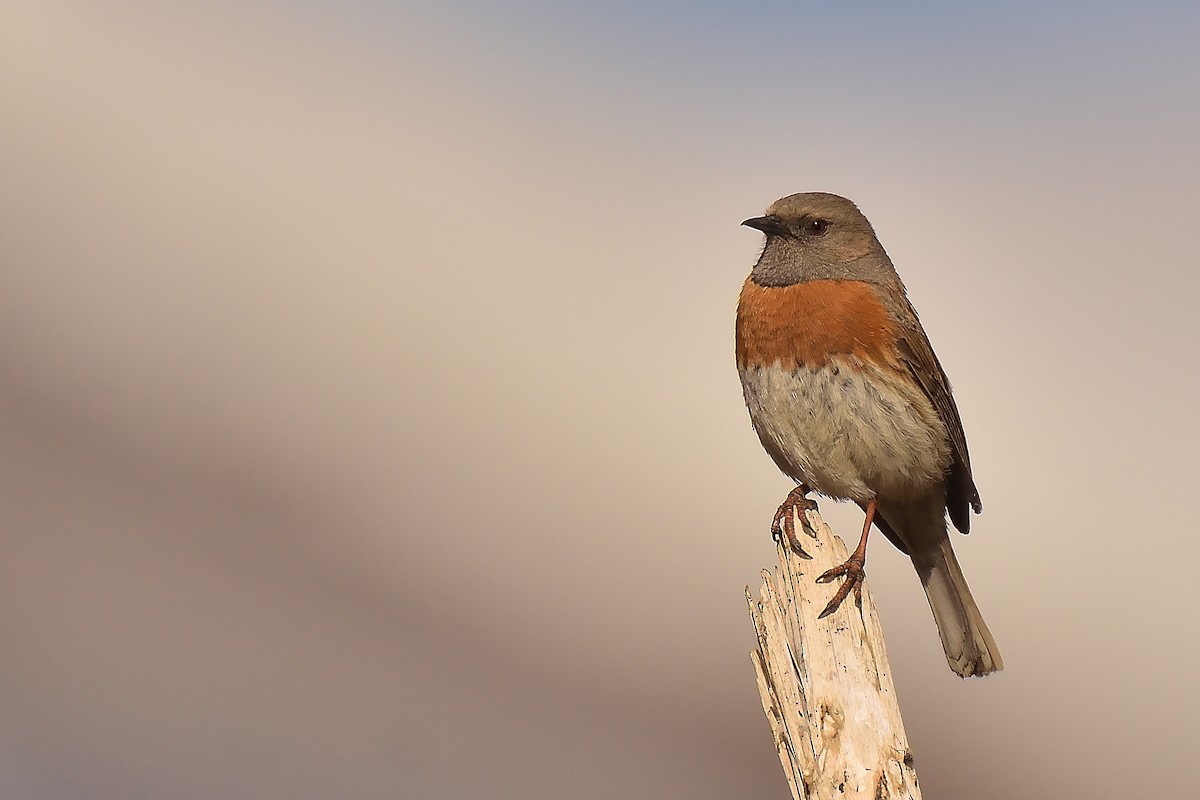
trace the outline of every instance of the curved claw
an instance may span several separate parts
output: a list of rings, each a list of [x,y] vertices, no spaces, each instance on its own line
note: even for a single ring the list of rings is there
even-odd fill
[[[817,503],[807,497],[808,487],[801,485],[791,491],[776,512],[771,526],[772,538],[777,543],[785,538],[791,549],[799,556],[806,559],[811,559],[810,555],[805,552],[796,533],[795,527],[796,517],[799,517],[802,530],[815,540],[816,535],[804,511],[818,509]]]
[[[844,575],[845,579],[834,596],[817,618],[822,619],[828,616],[838,609],[852,590],[855,594],[856,601],[861,603],[861,591],[865,576],[865,558],[859,558],[856,554],[852,554],[846,562],[825,572],[816,579],[816,583],[828,583]]]

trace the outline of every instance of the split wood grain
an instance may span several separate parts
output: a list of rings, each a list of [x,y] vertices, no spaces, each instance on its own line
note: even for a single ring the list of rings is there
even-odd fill
[[[778,547],[779,564],[773,573],[765,570],[758,600],[753,599],[747,586],[746,594],[759,645],[752,653],[761,699],[793,797],[797,800],[824,800],[856,798],[867,800],[920,800],[921,795],[894,688],[882,632],[869,586],[864,585],[859,604],[852,594],[835,613],[823,620],[817,619],[837,584],[815,584],[815,577],[846,560],[848,549],[814,510],[806,512],[817,537],[799,535],[812,560],[804,560],[785,546]]]

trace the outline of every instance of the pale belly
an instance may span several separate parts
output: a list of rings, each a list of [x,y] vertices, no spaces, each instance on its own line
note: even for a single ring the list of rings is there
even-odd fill
[[[784,473],[830,497],[866,502],[877,496],[901,501],[926,495],[943,481],[951,458],[944,428],[927,398],[915,385],[873,368],[870,382],[859,369],[850,369],[844,359],[833,359],[827,367],[788,369],[777,366],[748,367],[740,370],[745,399],[754,426],[765,448]]]

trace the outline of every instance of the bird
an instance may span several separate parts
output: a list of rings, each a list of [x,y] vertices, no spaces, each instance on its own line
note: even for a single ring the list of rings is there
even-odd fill
[[[812,535],[804,510],[817,508],[809,493],[858,504],[866,515],[859,543],[846,562],[816,578],[819,583],[843,581],[820,616],[832,615],[852,591],[860,598],[869,534],[873,526],[910,558],[923,585],[950,668],[961,677],[986,675],[1004,668],[1001,654],[970,591],[951,544],[946,517],[964,534],[970,532],[970,514],[983,508],[972,474],[963,426],[947,378],[897,272],[867,218],[851,200],[828,192],[789,194],[770,205],[764,216],[747,219],[741,224],[766,234],[764,246],[739,295],[735,329],[736,362],[750,419],[764,449],[781,471],[797,484],[776,511],[771,527],[773,536],[807,558],[794,526],[797,515],[803,530]]]

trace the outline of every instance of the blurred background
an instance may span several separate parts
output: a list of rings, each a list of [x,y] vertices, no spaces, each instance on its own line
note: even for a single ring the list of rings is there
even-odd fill
[[[737,224],[786,193],[824,189],[854,198],[876,226],[955,385],[986,510],[955,546],[1009,666],[1000,676],[963,682],[949,671],[910,564],[879,538],[868,565],[926,798],[1188,796],[1194,792],[1197,537],[1188,498],[1196,491],[1197,198],[1200,193],[1200,7],[1193,4],[928,4],[356,2],[6,3],[0,13],[0,660],[0,795],[6,798],[786,798],[787,791],[755,689],[743,592],[775,558],[768,521],[789,487],[760,449],[743,406],[731,354],[734,301],[762,238]],[[843,537],[856,536],[861,512],[822,503]]]

